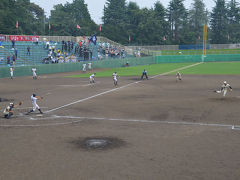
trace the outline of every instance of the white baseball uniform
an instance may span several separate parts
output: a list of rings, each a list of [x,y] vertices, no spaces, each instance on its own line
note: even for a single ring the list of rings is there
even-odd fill
[[[225,83],[224,82],[220,90],[216,91],[218,93],[222,93],[223,91],[223,93],[224,98],[226,94],[228,90],[228,89],[232,90],[232,87],[229,85],[231,84]]]
[[[31,99],[33,107],[32,109],[34,112],[37,108],[39,111],[40,108],[37,103],[37,99],[35,96],[34,98],[32,94]]]
[[[90,79],[90,83],[94,83],[94,80],[95,74],[93,74],[88,78]]]
[[[86,71],[86,64],[83,64],[82,66],[82,70],[85,71]]]
[[[88,63],[88,69],[91,70],[92,68],[92,63]]]
[[[177,80],[182,80],[182,78],[180,72],[177,72],[176,75]]]
[[[13,78],[13,74],[14,70],[11,66],[10,70],[10,74],[11,78]]]
[[[35,79],[37,78],[36,69],[37,68],[32,68],[33,76],[34,80]]]
[[[112,77],[113,76],[114,85],[117,85],[117,80],[118,82],[117,77],[117,73],[113,73]]]

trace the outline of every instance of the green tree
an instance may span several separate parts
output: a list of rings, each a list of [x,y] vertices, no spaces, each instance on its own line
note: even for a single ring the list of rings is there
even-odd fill
[[[193,43],[201,42],[202,40],[202,38],[201,39],[201,40],[197,39],[200,37],[203,37],[202,36],[203,30],[203,26],[208,24],[208,12],[206,8],[205,7],[205,3],[204,5],[203,0],[194,0],[194,3],[193,1],[192,6],[189,12],[189,23],[191,31],[190,33],[194,36],[194,41]]]
[[[211,22],[210,20],[211,28],[211,43],[218,44],[223,44],[227,43],[228,38],[227,25],[228,27],[227,20],[227,10],[225,2],[225,0],[218,0],[216,1],[216,5],[213,9],[213,11],[211,14]]]
[[[33,3],[30,3],[30,7],[29,8],[32,19],[31,27],[32,29],[32,34],[37,35],[42,35],[44,34],[45,24],[44,20],[45,20],[44,10],[40,7],[37,5]]]
[[[112,40],[125,44],[127,43],[128,37],[127,18],[126,11],[127,13],[126,0],[107,0],[105,5],[104,8],[104,14],[102,18],[103,20],[104,25],[103,26],[103,35],[111,39]]]
[[[113,25],[117,25],[122,24],[126,22],[126,0],[107,0],[106,3],[106,5],[104,7],[104,14],[102,20],[103,18],[104,25],[110,24]]]
[[[82,35],[90,35],[95,32],[96,32],[97,28],[97,26],[93,21],[90,16],[87,6],[84,1],[85,0],[74,0],[73,3],[66,3],[65,5],[59,4],[55,6],[54,5],[54,10],[51,11],[51,15],[49,19],[49,21],[51,25],[51,35],[64,35],[69,36],[69,35],[73,36]],[[77,25],[78,25],[82,28],[81,29],[77,29]]]
[[[154,4],[154,19],[156,22],[156,27],[155,31],[157,36],[156,39],[159,42],[156,44],[167,44],[165,43],[169,42],[169,37],[167,35],[169,31],[168,21],[167,23],[166,19],[166,15],[167,17],[166,10],[162,4],[158,1]]]
[[[188,15],[187,11],[184,6],[183,1],[185,0],[171,0],[168,7],[168,24],[169,22],[170,30],[169,35],[171,39],[171,43],[176,44],[181,44],[184,39],[184,38],[183,34],[180,33],[185,32],[186,32],[188,21]]]
[[[30,0],[1,0],[0,3],[0,33],[7,34],[25,34],[29,35],[32,34],[36,34],[40,35],[43,34],[43,30],[44,26],[43,18],[44,16],[43,9],[41,8],[37,5],[33,3],[30,3]],[[16,24],[17,20],[19,25],[18,29],[16,28]]]
[[[128,43],[127,40],[129,34],[131,37],[131,44],[135,44],[137,41],[137,34],[139,30],[138,31],[138,26],[140,22],[140,9],[136,2],[131,2],[131,0],[127,6],[126,14],[127,16],[126,29],[127,27],[126,32],[125,43]]]
[[[228,23],[228,42],[231,43],[239,43],[240,41],[240,10],[239,3],[236,2],[236,0],[231,0],[227,5],[228,9],[227,13]]]
[[[0,3],[0,33],[5,34],[14,34],[16,29],[15,27],[16,23],[16,16],[14,12],[11,9],[15,7],[15,1],[13,0],[1,0]]]

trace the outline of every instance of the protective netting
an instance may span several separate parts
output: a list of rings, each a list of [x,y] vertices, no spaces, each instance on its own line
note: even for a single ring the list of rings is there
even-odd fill
[[[92,61],[91,61],[93,69],[100,68],[113,68],[131,66],[146,65],[150,64],[167,63],[173,63],[200,62],[204,61],[205,62],[219,62],[226,61],[224,62],[236,61],[240,61],[240,54],[233,54],[229,55],[223,54],[219,54],[221,55],[208,55],[204,57],[200,55],[186,55],[164,56],[152,56],[137,58],[116,59],[112,59]],[[37,69],[37,74],[47,74],[65,72],[69,72],[78,71],[82,70],[82,66],[84,63],[86,64],[90,61],[84,61],[84,62],[70,63],[48,64],[44,64],[35,66]],[[14,76],[28,76],[32,75],[32,71],[31,70],[33,66],[19,66],[14,68]],[[0,76],[1,78],[6,77],[10,77],[9,68],[10,67],[1,67],[0,70]]]

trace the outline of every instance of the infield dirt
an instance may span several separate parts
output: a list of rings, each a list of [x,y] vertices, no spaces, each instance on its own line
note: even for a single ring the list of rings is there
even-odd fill
[[[223,180],[238,180],[240,176],[240,142],[240,130],[231,130],[231,125],[240,126],[240,113],[239,109],[240,99],[240,89],[239,76],[213,75],[183,75],[183,82],[176,82],[175,76],[169,75],[161,76],[120,88],[133,82],[138,81],[140,77],[121,77],[117,88],[113,86],[112,78],[96,78],[96,83],[90,86],[87,78],[65,78],[66,75],[72,75],[76,73],[63,73],[51,75],[40,76],[38,80],[34,80],[30,77],[21,77],[13,79],[0,79],[0,98],[12,99],[16,102],[22,101],[23,105],[15,110],[14,116],[8,120],[0,117],[0,180],[58,180],[101,179],[160,180],[158,179],[171,180],[175,179],[182,180],[208,180],[212,179]],[[79,139],[100,138],[118,139],[122,143],[114,148],[110,148],[95,150],[87,150],[75,144]],[[37,112],[28,116],[24,114],[31,109],[30,97],[34,93],[45,98],[37,102],[44,112],[57,108],[60,108],[40,116]],[[228,92],[225,98],[213,92],[219,89],[225,79],[233,88],[233,92]],[[2,111],[9,102],[0,102],[0,108]],[[82,99],[87,100],[63,107],[61,107]],[[101,95],[97,95],[112,89],[117,90]]]

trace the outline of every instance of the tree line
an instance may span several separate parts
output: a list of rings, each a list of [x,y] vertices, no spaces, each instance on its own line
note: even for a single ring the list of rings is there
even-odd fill
[[[86,36],[94,34],[104,36],[114,41],[124,44],[138,45],[187,44],[198,44],[202,43],[203,26],[208,24],[208,42],[215,44],[240,43],[240,4],[235,0],[216,0],[211,13],[206,7],[202,0],[192,0],[192,5],[188,10],[184,5],[184,0],[171,0],[166,8],[162,5],[160,1],[157,1],[152,8],[140,8],[136,2],[131,2],[127,3],[126,0],[107,0],[104,6],[101,29],[91,18],[87,5],[84,0],[75,0],[71,3],[61,4],[56,5],[51,12],[50,17],[46,17],[43,9],[29,0],[0,0],[0,34],[7,34],[45,35],[68,36]],[[15,26],[18,21],[18,28]]]

